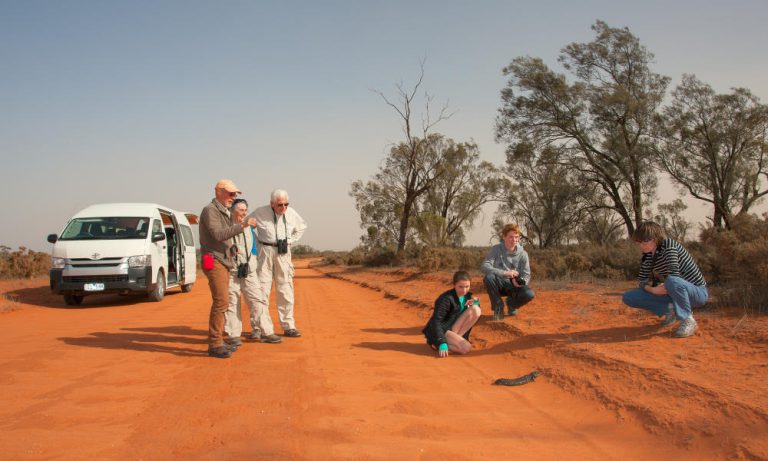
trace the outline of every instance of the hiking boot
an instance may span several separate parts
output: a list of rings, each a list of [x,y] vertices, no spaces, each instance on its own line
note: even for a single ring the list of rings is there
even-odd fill
[[[518,309],[509,309],[507,315],[510,316],[516,316],[518,313]]]
[[[261,332],[257,331],[252,331],[250,334],[249,338],[252,340],[259,340],[261,337]]]
[[[493,320],[496,321],[503,321],[504,319],[504,315],[503,311],[499,310],[501,311],[494,311],[493,316]]]
[[[208,356],[216,358],[227,358],[231,357],[231,350],[225,345],[214,347],[215,348],[209,347],[208,352]]]
[[[682,320],[680,325],[676,331],[674,336],[682,338],[688,337],[693,335],[697,328],[697,324],[693,316],[691,316]]]
[[[269,334],[271,335],[266,335],[261,337],[260,340],[261,343],[277,344],[282,342],[282,338],[275,334]]]
[[[284,336],[288,337],[292,337],[296,338],[297,337],[301,337],[301,333],[297,329],[293,328],[284,331]]]
[[[667,311],[659,325],[663,327],[663,326],[667,326],[673,323],[677,320],[675,311],[674,307],[671,302],[668,306]]]

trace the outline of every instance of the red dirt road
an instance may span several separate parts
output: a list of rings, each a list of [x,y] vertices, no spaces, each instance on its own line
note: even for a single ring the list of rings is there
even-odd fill
[[[405,271],[369,272],[334,268],[314,269],[299,260],[296,279],[297,325],[305,336],[274,345],[247,342],[230,360],[209,359],[205,352],[210,297],[204,276],[188,295],[172,290],[161,303],[115,296],[87,298],[81,308],[65,308],[61,298],[51,295],[46,280],[0,282],[1,307],[0,390],[0,458],[17,460],[126,459],[338,459],[342,460],[613,459],[768,459],[768,355],[765,323],[712,314],[697,315],[702,331],[692,338],[678,341],[653,325],[655,320],[621,307],[616,293],[537,290],[537,297],[521,314],[502,323],[482,319],[473,332],[474,353],[437,360],[420,333],[437,294],[449,287],[445,274],[422,275]],[[490,385],[498,377],[516,377],[537,368],[543,375],[533,383],[513,388]],[[482,293],[485,315],[489,303]]]

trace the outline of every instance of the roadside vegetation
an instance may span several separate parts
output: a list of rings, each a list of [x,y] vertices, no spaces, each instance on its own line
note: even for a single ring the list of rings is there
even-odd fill
[[[34,251],[22,246],[12,252],[10,247],[4,245],[0,245],[0,279],[22,278],[26,279],[40,276],[47,275],[51,267],[51,259],[49,254]]]
[[[732,219],[731,229],[721,230],[711,227],[701,230],[699,239],[686,241],[686,246],[701,268],[711,289],[711,307],[724,306],[741,308],[750,312],[768,312],[768,215],[759,218],[754,215],[740,215]],[[630,281],[636,278],[639,265],[640,254],[635,244],[626,238],[611,243],[599,244],[592,242],[575,243],[540,249],[527,243],[526,248],[530,255],[534,284],[538,281]],[[322,264],[373,267],[415,267],[424,272],[444,270],[449,271],[462,269],[477,273],[489,247],[449,247],[411,246],[407,251],[398,253],[395,248],[367,248],[362,245],[348,252],[317,252],[311,256],[322,256]]]
[[[628,238],[640,222],[652,219],[666,229],[668,236],[684,243],[704,272],[715,304],[768,311],[768,223],[754,212],[768,192],[768,107],[744,87],[720,93],[694,75],[686,73],[676,85],[669,77],[654,72],[654,56],[628,28],[616,28],[598,19],[592,26],[593,40],[565,44],[553,64],[531,55],[515,56],[501,71],[508,79],[501,91],[495,126],[496,141],[506,146],[506,161],[498,166],[484,160],[475,142],[454,140],[436,128],[455,113],[446,106],[434,106],[433,96],[423,91],[425,60],[415,85],[398,84],[394,95],[376,91],[401,125],[403,138],[392,145],[375,173],[367,180],[353,180],[349,193],[359,214],[362,232],[359,246],[350,252],[325,254],[326,263],[372,266],[418,266],[422,271],[477,269],[487,249],[463,246],[483,206],[497,204],[490,235],[496,235],[506,222],[521,225],[535,280],[574,280],[587,278],[623,281],[635,279],[641,255]],[[695,229],[684,217],[689,202],[705,202],[711,210],[706,223]],[[663,176],[670,180],[677,192],[662,192],[658,185]]]

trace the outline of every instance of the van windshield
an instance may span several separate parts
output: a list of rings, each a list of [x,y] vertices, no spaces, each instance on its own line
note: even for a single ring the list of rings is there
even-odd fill
[[[59,240],[103,240],[126,239],[143,239],[147,237],[149,226],[150,218],[146,217],[90,217],[86,218],[76,218],[69,222],[62,234]]]

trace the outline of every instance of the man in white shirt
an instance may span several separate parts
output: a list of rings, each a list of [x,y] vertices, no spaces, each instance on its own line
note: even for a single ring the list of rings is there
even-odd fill
[[[270,195],[270,205],[257,208],[249,217],[255,218],[257,222],[256,233],[260,248],[257,266],[257,276],[265,295],[264,302],[268,303],[273,280],[275,281],[277,296],[277,308],[280,323],[286,337],[300,337],[301,333],[296,329],[294,317],[294,288],[293,283],[294,267],[292,263],[290,247],[298,241],[306,230],[306,223],[294,209],[289,207],[289,198],[287,192],[281,189],[276,189]],[[267,304],[264,309],[269,309]]]

